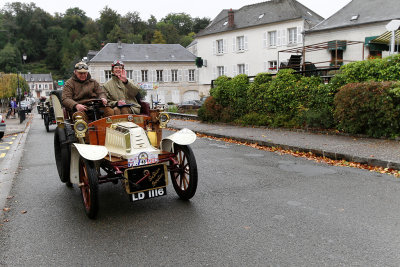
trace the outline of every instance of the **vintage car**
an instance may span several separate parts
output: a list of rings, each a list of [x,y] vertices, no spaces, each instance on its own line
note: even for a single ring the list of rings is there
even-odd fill
[[[3,118],[2,114],[0,114],[0,139],[4,136],[6,129],[6,124],[4,119]]]
[[[92,121],[88,123],[79,116],[73,118],[61,105],[61,91],[52,91],[51,95],[57,126],[54,137],[55,160],[61,181],[69,186],[75,185],[80,188],[86,215],[92,219],[96,217],[99,207],[99,184],[110,182],[117,184],[121,183],[130,200],[137,201],[166,195],[169,173],[175,191],[181,199],[188,200],[194,196],[197,188],[198,173],[195,157],[189,145],[195,141],[197,135],[188,129],[183,129],[167,137],[162,138],[162,128],[165,128],[169,120],[168,114],[156,109],[150,109],[148,103],[141,103],[143,114],[139,115],[126,114],[101,118],[100,106],[102,106],[101,100],[91,100],[84,104],[90,108],[86,113]]]
[[[56,124],[56,120],[55,118],[54,111],[51,99],[48,99],[51,101],[46,101],[43,106],[41,115],[43,116],[44,124],[47,132],[49,132],[49,126],[52,125]]]

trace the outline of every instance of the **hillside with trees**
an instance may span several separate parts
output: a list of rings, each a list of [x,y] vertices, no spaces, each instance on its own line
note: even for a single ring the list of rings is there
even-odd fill
[[[0,11],[0,73],[15,73],[19,71],[35,73],[52,73],[54,79],[66,79],[72,74],[74,63],[88,54],[88,50],[100,50],[103,45],[120,40],[125,43],[147,44],[154,43],[180,44],[185,47],[191,43],[195,34],[207,26],[210,22],[210,18],[193,18],[189,15],[184,13],[170,13],[159,21],[152,15],[147,21],[142,20],[138,12],[132,11],[123,16],[107,6],[100,11],[100,17],[94,20],[86,16],[84,11],[76,7],[70,8],[63,14],[57,13],[53,16],[33,3],[27,4],[18,2],[6,3]],[[27,60],[23,63],[22,54],[27,54]]]

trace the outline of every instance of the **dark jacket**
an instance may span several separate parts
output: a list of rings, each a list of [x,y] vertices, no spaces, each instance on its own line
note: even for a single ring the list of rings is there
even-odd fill
[[[62,95],[62,103],[67,109],[72,110],[74,109],[75,105],[83,103],[85,100],[101,98],[106,98],[106,94],[99,85],[97,81],[91,78],[89,73],[85,81],[80,81],[74,73],[73,75],[66,83],[63,90]]]

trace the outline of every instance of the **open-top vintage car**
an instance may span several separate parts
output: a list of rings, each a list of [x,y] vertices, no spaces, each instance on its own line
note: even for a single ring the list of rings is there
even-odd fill
[[[84,104],[89,107],[86,113],[89,117],[90,123],[85,122],[79,115],[72,119],[69,113],[61,105],[61,91],[52,91],[51,97],[57,124],[54,140],[55,157],[58,173],[62,182],[69,186],[76,185],[80,188],[86,214],[90,218],[95,218],[99,208],[99,184],[110,182],[117,184],[121,183],[130,200],[135,201],[162,196],[166,195],[166,188],[168,184],[168,172],[171,177],[172,184],[176,192],[181,199],[187,200],[192,198],[196,191],[198,178],[196,161],[193,153],[189,145],[195,141],[196,136],[190,129],[183,129],[167,137],[162,139],[162,130],[169,120],[168,114],[164,113],[159,110],[146,108],[145,102],[141,103],[143,115],[118,115],[102,118],[100,110],[102,101],[95,98]]]
[[[56,124],[56,120],[55,118],[54,111],[51,99],[48,101],[44,102],[42,113],[41,113],[43,117],[45,127],[47,132],[49,132],[49,126],[52,125]]]

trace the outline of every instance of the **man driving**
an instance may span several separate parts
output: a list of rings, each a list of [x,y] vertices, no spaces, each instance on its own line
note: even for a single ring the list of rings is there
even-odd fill
[[[78,62],[75,66],[73,76],[67,80],[62,93],[62,103],[70,112],[74,112],[73,118],[77,115],[81,115],[86,122],[88,119],[86,112],[88,108],[85,104],[88,100],[93,99],[101,99],[105,107],[100,108],[104,112],[103,116],[106,117],[114,115],[113,110],[109,107],[106,106],[107,104],[106,94],[99,85],[99,84],[96,80],[92,79],[90,74],[88,71],[88,67],[86,63],[82,62]]]

